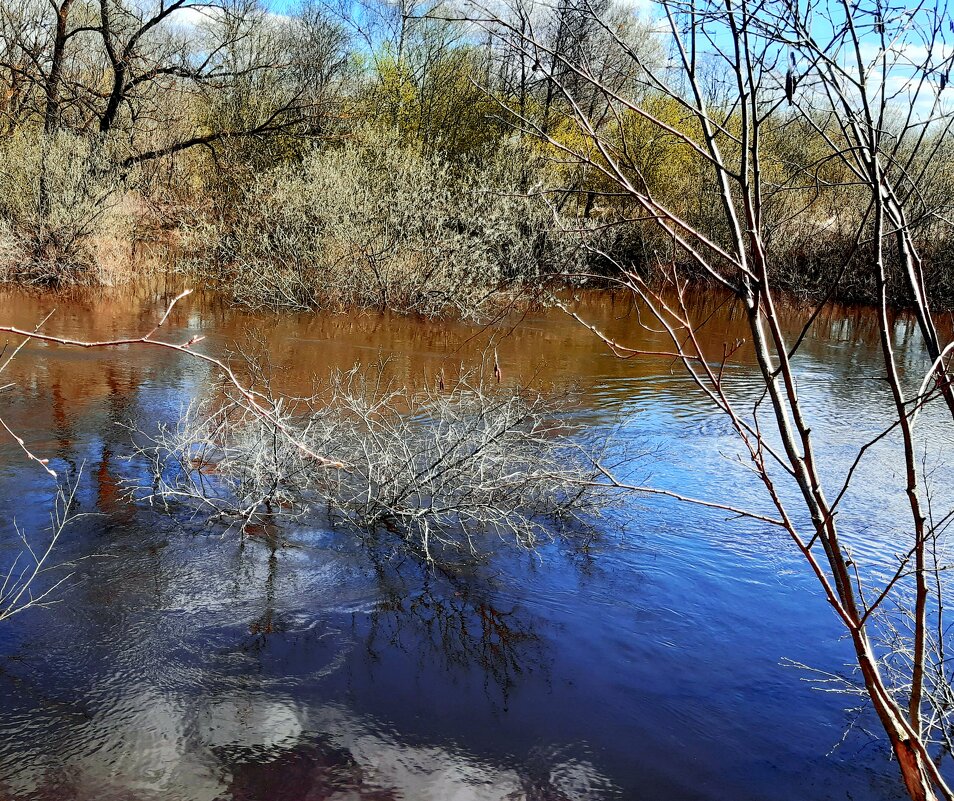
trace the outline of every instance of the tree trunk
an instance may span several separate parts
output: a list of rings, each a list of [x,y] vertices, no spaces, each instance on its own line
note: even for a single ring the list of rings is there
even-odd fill
[[[50,69],[46,82],[46,105],[44,119],[44,130],[47,134],[52,133],[59,128],[60,120],[60,87],[62,80],[62,72],[66,46],[68,18],[73,0],[63,0],[62,4],[57,8],[57,15]]]

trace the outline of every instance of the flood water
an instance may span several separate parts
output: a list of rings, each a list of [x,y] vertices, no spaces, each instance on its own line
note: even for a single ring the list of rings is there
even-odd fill
[[[585,556],[554,542],[533,556],[503,549],[479,567],[454,573],[436,572],[389,546],[373,547],[346,533],[296,524],[275,540],[226,534],[126,501],[122,484],[144,470],[131,456],[129,423],[148,428],[175,415],[212,380],[208,366],[172,353],[136,347],[97,352],[30,344],[4,375],[18,385],[0,394],[1,417],[62,475],[81,469],[78,510],[90,513],[69,527],[55,554],[71,577],[55,592],[56,604],[0,622],[0,798],[115,801],[243,799],[247,801],[545,799],[890,799],[902,794],[873,719],[846,712],[855,699],[819,691],[791,661],[842,673],[852,657],[835,618],[789,543],[764,527],[663,499],[632,499],[611,514],[596,545]],[[751,476],[730,458],[738,450],[727,424],[697,397],[677,367],[661,359],[616,360],[595,337],[556,309],[512,318],[489,328],[373,314],[277,315],[239,311],[211,292],[190,297],[178,307],[161,336],[180,341],[204,333],[201,350],[219,355],[251,334],[262,341],[287,387],[303,386],[334,369],[387,357],[393,376],[411,384],[475,361],[494,339],[504,381],[578,387],[587,424],[651,453],[632,465],[633,476],[691,495],[764,507]],[[864,311],[833,307],[820,317],[799,360],[800,388],[829,474],[843,473],[852,450],[886,418],[873,319]],[[97,340],[148,332],[174,292],[160,283],[65,296],[0,292],[0,323],[32,327],[56,307],[45,331]],[[888,441],[865,464],[842,513],[857,552],[875,565],[897,551],[903,498],[889,493],[895,452]],[[19,545],[14,526],[42,538],[53,492],[51,480],[7,438],[0,445],[0,566],[8,564]],[[627,345],[647,345],[628,299],[593,294],[582,302],[582,313]],[[954,492],[943,462],[951,453],[950,426],[928,414],[920,423],[938,505]],[[732,309],[702,294],[697,310],[715,355],[743,331]],[[901,317],[895,334],[913,378],[923,363],[914,326]],[[731,377],[741,394],[755,387],[749,358],[743,349]]]

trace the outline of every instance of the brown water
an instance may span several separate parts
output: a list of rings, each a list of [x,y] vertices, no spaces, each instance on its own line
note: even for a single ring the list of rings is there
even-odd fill
[[[534,558],[503,552],[464,575],[435,574],[386,543],[375,546],[303,523],[284,532],[285,547],[226,534],[127,503],[120,488],[144,469],[130,455],[129,421],[146,427],[172,418],[210,383],[209,367],[172,353],[133,346],[114,351],[84,351],[36,344],[22,351],[6,376],[18,386],[0,396],[0,415],[63,475],[82,467],[78,506],[95,514],[77,522],[57,552],[73,573],[52,608],[31,611],[0,626],[0,799],[452,799],[893,798],[900,792],[883,750],[858,730],[837,748],[847,724],[846,699],[814,691],[784,658],[839,672],[851,657],[834,620],[789,546],[770,532],[672,503],[640,501],[614,514],[594,552],[585,558],[554,544]],[[386,359],[393,379],[412,385],[478,362],[496,349],[504,381],[580,388],[587,424],[655,453],[633,467],[661,486],[741,504],[763,504],[745,472],[730,461],[736,447],[727,425],[701,402],[675,364],[659,358],[616,359],[595,337],[558,310],[511,316],[489,327],[376,314],[254,314],[234,309],[215,293],[198,293],[177,306],[161,336],[181,342],[201,332],[203,351],[222,355],[237,342],[262,341],[283,386],[296,392],[333,369]],[[872,317],[863,310],[832,307],[819,318],[799,360],[801,391],[830,474],[843,472],[853,448],[887,419]],[[47,332],[103,340],[150,330],[173,293],[168,285],[142,285],[58,297],[0,292],[0,323],[31,327],[55,307]],[[866,466],[842,513],[859,554],[879,568],[895,550],[901,498],[889,490],[895,453],[887,441]],[[8,563],[17,545],[11,518],[31,532],[42,528],[53,487],[10,442],[2,443],[0,565]],[[580,302],[580,313],[621,343],[645,348],[664,341],[642,331],[628,298],[593,293]],[[736,309],[702,292],[693,301],[713,357],[745,331]],[[922,420],[926,458],[936,467],[950,455],[950,432],[942,419]],[[899,318],[895,337],[914,378],[924,361],[910,320]],[[744,348],[730,369],[735,391],[744,398],[758,389]],[[939,504],[954,491],[948,472],[936,469],[933,481]],[[785,317],[793,331],[802,313],[793,307]]]

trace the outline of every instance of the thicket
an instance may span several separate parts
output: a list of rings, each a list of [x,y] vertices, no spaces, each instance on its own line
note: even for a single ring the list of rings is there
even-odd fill
[[[0,139],[0,279],[30,284],[83,283],[101,280],[101,270],[110,258],[110,245],[129,238],[128,221],[117,210],[123,198],[124,186],[105,153],[97,151],[89,139],[64,132],[46,135],[30,131],[18,131]]]
[[[41,285],[119,279],[145,249],[168,264],[223,284],[240,303],[305,308],[359,304],[427,313],[476,313],[488,298],[562,280],[599,282],[622,264],[648,277],[692,262],[619,188],[619,181],[645,188],[675,214],[718,244],[727,241],[715,175],[679,134],[695,123],[677,97],[654,86],[646,70],[672,57],[652,22],[608,1],[562,0],[545,8],[515,1],[507,11],[507,24],[491,35],[446,18],[461,15],[438,4],[366,2],[344,8],[306,3],[291,11],[271,12],[257,0],[136,4],[113,0],[13,0],[0,14],[0,278]],[[838,158],[837,124],[792,108],[779,113],[761,145],[763,204],[776,284],[803,295],[870,300],[877,291],[863,255],[870,200]],[[934,306],[954,308],[950,215],[954,193],[954,157],[945,116],[912,143],[908,169],[924,192],[913,225]],[[730,154],[738,145],[739,117],[714,72],[705,79],[720,146]],[[654,126],[632,107],[633,100],[669,127]],[[909,122],[900,98],[897,129]],[[535,50],[519,34],[533,30]],[[593,132],[607,149],[595,154]],[[594,131],[576,124],[583,112]],[[586,64],[586,79],[569,66]],[[900,289],[892,301],[909,302]]]
[[[333,149],[312,149],[298,161],[268,170],[250,180],[230,207],[214,215],[199,215],[182,226],[184,260],[191,268],[228,286],[237,300],[248,305],[299,308],[359,305],[438,315],[452,308],[464,316],[482,308],[490,297],[523,289],[532,291],[574,260],[579,246],[556,225],[546,204],[524,192],[528,181],[542,166],[530,151],[512,146],[486,159],[454,163],[406,144],[396,134],[367,131],[357,140]]]

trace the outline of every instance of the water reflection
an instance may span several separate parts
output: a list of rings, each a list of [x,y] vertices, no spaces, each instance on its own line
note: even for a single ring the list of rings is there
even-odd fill
[[[680,372],[654,359],[619,361],[581,331],[576,323],[556,311],[530,313],[514,328],[515,319],[487,328],[451,321],[434,322],[412,317],[365,312],[350,314],[291,314],[251,313],[232,308],[220,296],[198,292],[179,305],[167,322],[166,337],[181,342],[200,332],[207,336],[206,349],[221,353],[231,344],[252,339],[266,343],[268,354],[288,389],[309,390],[314,376],[324,376],[331,368],[350,368],[356,361],[371,362],[380,354],[389,355],[395,380],[412,384],[475,359],[492,344],[497,349],[505,381],[538,381],[563,385],[577,381],[586,387],[609,377],[682,381]],[[55,415],[57,430],[67,438],[69,422],[64,403],[71,407],[70,415],[103,398],[120,405],[130,400],[137,387],[161,374],[164,388],[178,387],[183,375],[204,375],[204,369],[167,352],[126,349],[111,354],[67,349],[37,342],[28,346],[18,364],[19,374],[35,397],[51,390],[57,396]],[[97,340],[148,332],[178,285],[155,282],[87,292],[78,289],[73,296],[26,295],[11,289],[0,289],[0,304],[5,322],[29,328],[55,309],[44,331]],[[866,371],[877,348],[875,317],[865,308],[831,305],[819,314],[799,358],[806,369],[832,373],[831,356],[835,354],[839,376],[844,368]],[[666,344],[662,334],[651,335],[639,326],[639,317],[631,296],[588,293],[578,298],[578,312],[618,342],[647,348]],[[741,309],[718,294],[700,291],[690,300],[696,319],[707,321],[701,330],[701,343],[713,359],[721,358],[723,343],[746,338],[746,324]],[[912,364],[921,364],[915,322],[904,315],[894,321],[896,343]],[[780,309],[784,325],[795,333],[805,312],[794,306]],[[752,351],[743,346],[735,360],[742,365],[753,363]]]
[[[384,652],[396,649],[414,654],[423,664],[448,670],[456,666],[476,669],[485,676],[488,699],[506,708],[509,693],[526,671],[545,672],[546,666],[538,628],[546,624],[542,621],[535,621],[518,605],[494,598],[484,585],[488,580],[473,582],[436,572],[423,565],[405,560],[399,569],[375,559],[375,574],[379,589],[378,600],[371,609],[363,626],[362,636],[370,665],[376,663]],[[409,580],[405,574],[409,571],[418,574]]]
[[[19,394],[5,394],[3,417],[61,471],[85,466],[78,495],[81,510],[101,513],[81,521],[64,544],[63,559],[76,560],[76,577],[58,607],[31,613],[0,632],[0,799],[185,800],[189,799],[700,799],[880,799],[895,792],[894,771],[877,752],[854,743],[826,758],[846,724],[841,699],[815,694],[778,665],[782,657],[839,670],[845,656],[837,625],[809,586],[786,546],[765,532],[662,502],[643,509],[637,526],[624,514],[610,523],[597,557],[586,563],[551,546],[536,559],[504,554],[472,573],[436,574],[392,551],[316,527],[280,526],[263,517],[239,536],[195,535],[195,527],[128,504],[120,487],[136,473],[125,424],[170,420],[210,382],[206,367],[166,353],[135,350],[96,353],[39,345],[27,347],[12,368]],[[201,294],[172,315],[168,336],[183,340],[202,331],[208,352],[219,353],[251,332],[262,334],[284,389],[309,390],[313,376],[387,355],[394,379],[412,384],[476,360],[495,343],[505,380],[579,387],[584,413],[595,426],[636,411],[629,430],[658,450],[654,481],[754,502],[732,460],[732,433],[699,404],[678,371],[653,359],[619,361],[559,312],[533,313],[514,331],[379,315],[273,315],[238,312],[213,294]],[[878,376],[872,318],[862,310],[831,307],[821,314],[798,362],[801,391],[831,472],[842,469],[845,454],[877,424]],[[175,287],[143,284],[65,299],[0,291],[3,320],[32,326],[57,304],[48,331],[102,339],[149,330]],[[8,441],[0,444],[0,502],[26,527],[43,524],[50,492]],[[642,338],[630,298],[586,295],[580,313],[629,345]],[[740,310],[704,292],[694,302],[713,355],[744,332]],[[888,520],[893,499],[873,490],[890,463],[876,460],[845,509]],[[923,364],[913,323],[899,316],[894,332],[912,376]],[[853,532],[866,556],[890,555],[891,530]],[[750,354],[742,349],[732,376],[739,393],[751,392]],[[0,531],[0,562],[9,554],[10,529]],[[925,417],[925,437],[947,437]],[[786,325],[797,328],[797,311],[787,310]],[[719,465],[700,477],[700,464]]]
[[[11,798],[38,799],[89,798],[146,801],[153,799],[400,799],[577,799],[612,796],[613,784],[574,748],[571,755],[545,751],[524,765],[480,757],[451,741],[437,742],[315,693],[333,676],[353,684],[362,668],[391,648],[416,648],[422,675],[433,675],[435,656],[469,670],[515,672],[528,669],[520,654],[520,642],[535,640],[527,620],[472,598],[465,588],[445,597],[426,581],[412,598],[385,594],[371,605],[363,625],[354,623],[369,588],[362,585],[358,597],[336,591],[321,612],[288,609],[289,585],[312,580],[312,571],[277,547],[247,544],[245,554],[255,565],[238,588],[221,579],[212,591],[231,597],[230,604],[204,609],[201,597],[180,612],[176,588],[184,577],[166,573],[155,599],[164,616],[109,620],[96,613],[85,623],[91,630],[73,636],[90,644],[89,650],[69,648],[55,630],[42,649],[54,665],[70,659],[64,675],[48,674],[29,689],[32,679],[19,676],[16,664],[0,675],[4,696],[12,700],[0,725],[0,792]],[[85,594],[84,607],[131,609],[135,591],[107,568],[105,582],[112,590]],[[86,679],[83,707],[50,701],[43,693],[66,693],[74,681]],[[171,568],[181,571],[190,549],[182,548]],[[144,554],[139,566],[143,578],[150,572],[150,559]],[[227,544],[214,548],[220,558]],[[110,642],[109,631],[122,638]]]
[[[282,799],[328,799],[332,798],[454,800],[465,801],[579,801],[613,789],[609,783],[589,762],[573,759],[559,762],[559,755],[539,755],[539,765],[531,775],[523,775],[516,769],[485,763],[464,752],[433,746],[414,746],[401,742],[395,734],[376,727],[372,721],[359,719],[343,706],[331,705],[318,710],[310,724],[324,733],[272,761],[245,763],[233,769],[228,796],[235,799],[260,798],[272,788],[279,788],[269,798]]]

